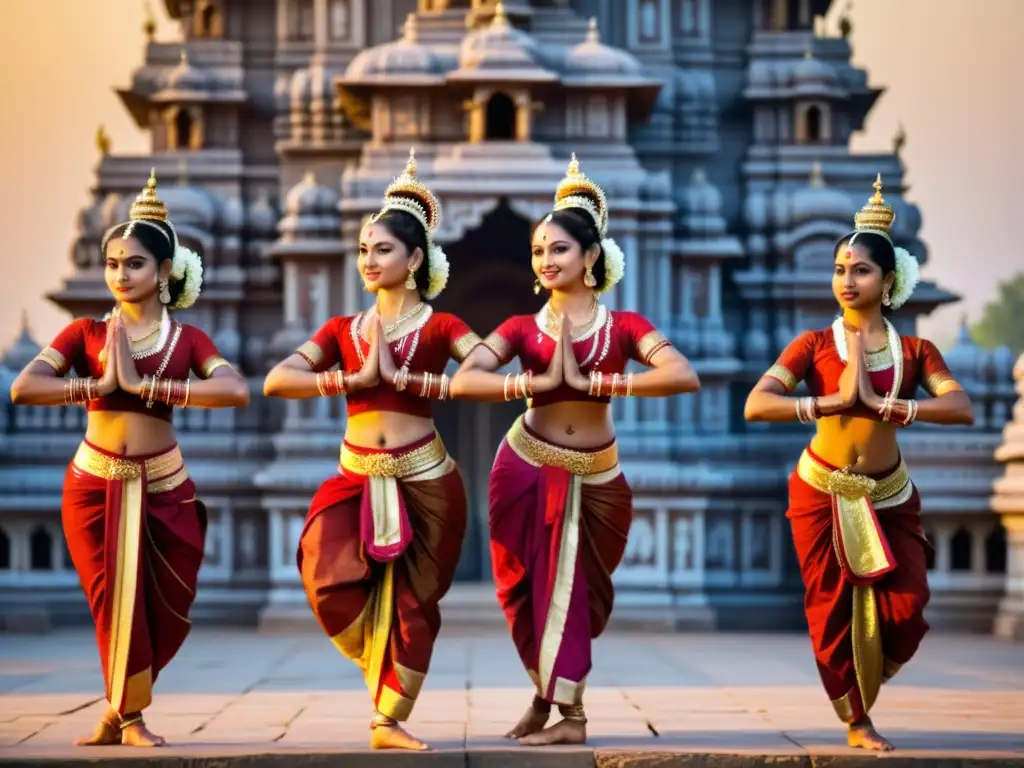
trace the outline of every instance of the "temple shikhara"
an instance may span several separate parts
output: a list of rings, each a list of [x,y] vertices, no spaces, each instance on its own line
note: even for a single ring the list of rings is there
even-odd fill
[[[200,326],[252,383],[250,408],[174,413],[182,449],[212,517],[194,620],[266,625],[313,622],[295,565],[296,543],[311,496],[336,465],[345,409],[332,400],[270,401],[258,396],[265,372],[332,316],[353,314],[371,303],[356,272],[358,230],[414,147],[420,176],[444,203],[444,226],[436,235],[451,259],[451,283],[434,307],[456,312],[484,337],[506,317],[539,309],[529,265],[530,224],[547,211],[572,151],[610,197],[610,232],[626,254],[626,278],[603,299],[611,308],[641,310],[692,360],[704,386],[698,394],[666,400],[621,399],[614,404],[622,465],[637,495],[626,560],[616,573],[615,621],[657,623],[678,628],[774,628],[800,626],[802,591],[784,512],[786,480],[810,427],[746,424],[742,413],[746,394],[788,341],[803,329],[828,327],[836,310],[830,287],[834,241],[847,232],[881,172],[886,199],[896,212],[893,237],[924,262],[928,253],[898,152],[851,154],[849,144],[883,91],[851,63],[849,23],[834,37],[821,32],[829,0],[235,0],[166,0],[166,11],[181,24],[183,42],[148,39],[142,64],[116,93],[152,143],[147,155],[118,155],[103,135],[91,204],[78,215],[79,233],[69,248],[76,272],[49,297],[72,315],[101,317],[110,307],[99,243],[105,229],[123,219],[153,167],[182,242],[203,256],[206,278],[202,301],[181,319]],[[964,335],[946,358],[975,403],[976,427],[914,427],[900,440],[925,500],[925,529],[934,546],[928,619],[935,627],[990,631],[999,609],[1024,614],[1020,599],[1003,600],[1008,540],[989,496],[1004,467],[993,457],[1015,400],[1009,351],[981,351]],[[0,620],[10,629],[84,622],[89,616],[64,546],[59,511],[63,471],[84,430],[85,409],[14,407],[4,392],[0,412]],[[496,616],[487,549],[487,475],[496,447],[523,404],[450,402],[439,408],[438,429],[466,477],[472,515],[453,597],[471,608],[477,595]],[[914,333],[917,318],[957,297],[926,282],[894,317],[900,333]],[[0,391],[45,342],[26,331],[0,362]]]

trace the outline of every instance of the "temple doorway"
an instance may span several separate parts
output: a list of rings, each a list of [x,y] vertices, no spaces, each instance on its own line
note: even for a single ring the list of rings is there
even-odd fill
[[[436,311],[454,313],[467,322],[483,339],[510,315],[535,313],[544,302],[532,291],[534,278],[530,266],[529,243],[531,224],[513,211],[503,200],[475,229],[468,231],[458,242],[444,246],[451,266],[448,288],[433,304]],[[523,401],[504,403],[476,403],[464,401],[448,401],[436,410],[437,427],[450,453],[459,464],[466,486],[469,503],[469,517],[462,555],[456,574],[457,581],[485,581],[491,578],[488,541],[487,504],[489,470],[501,439],[524,408]],[[456,367],[453,362],[449,375]]]

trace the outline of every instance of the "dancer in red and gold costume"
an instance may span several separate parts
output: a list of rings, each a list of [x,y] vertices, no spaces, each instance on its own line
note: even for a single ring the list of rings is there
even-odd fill
[[[103,236],[106,282],[118,304],[107,320],[78,319],[69,325],[22,371],[12,388],[12,401],[26,405],[84,405],[88,413],[86,435],[66,473],[61,516],[70,554],[86,594],[95,624],[109,707],[91,738],[78,741],[82,745],[115,744],[158,746],[165,742],[146,728],[141,712],[151,703],[153,682],[181,647],[190,629],[189,617],[204,549],[206,513],[181,457],[172,423],[172,407],[224,408],[246,406],[249,395],[245,380],[221,357],[211,340],[198,328],[178,322],[169,312],[192,306],[200,292],[203,268],[198,255],[180,245],[163,203],[157,197],[155,173],[130,209],[130,221],[114,227]]]
[[[448,278],[446,255],[430,238],[441,216],[437,198],[418,180],[412,152],[406,171],[387,188],[382,210],[368,221],[360,233],[358,266],[366,289],[376,294],[376,307],[354,316],[332,318],[294,354],[272,370],[265,381],[265,394],[289,398],[345,396],[348,416],[338,474],[325,482],[311,502],[298,553],[298,565],[310,604],[321,625],[338,649],[362,669],[377,713],[370,722],[372,748],[426,749],[426,745],[408,734],[399,724],[409,718],[426,674],[440,625],[439,602],[450,587],[459,558],[466,524],[466,497],[461,477],[438,436],[432,420],[432,402],[449,396],[449,379],[443,372],[450,358],[461,361],[480,340],[457,316],[434,312],[424,300],[439,296]]]
[[[837,242],[832,287],[843,313],[827,330],[804,332],[788,346],[750,394],[746,406],[747,420],[816,422],[816,433],[790,478],[788,512],[805,588],[805,610],[820,677],[840,719],[847,724],[849,745],[887,752],[893,746],[877,733],[868,714],[883,684],[912,658],[928,628],[922,614],[929,597],[926,570],[926,542],[921,525],[921,501],[898,448],[897,432],[915,422],[968,425],[974,422],[970,400],[951,375],[937,348],[927,340],[899,335],[884,313],[904,305],[917,284],[919,272],[916,260],[902,248],[895,248],[889,230],[896,214],[883,199],[880,175],[875,193],[855,218],[855,230]],[[811,396],[789,397],[801,379],[806,381]],[[914,400],[920,386],[932,397]]]
[[[684,357],[641,314],[607,310],[597,298],[619,281],[624,272],[623,253],[606,235],[609,214],[603,190],[581,173],[575,156],[558,188],[554,210],[535,227],[532,240],[532,266],[537,278],[535,291],[550,290],[550,299],[537,315],[510,317],[470,355],[452,382],[454,396],[480,400],[527,399],[529,411],[516,422],[499,448],[490,479],[491,554],[499,600],[505,612],[518,653],[537,689],[531,707],[507,736],[527,745],[585,742],[586,736],[583,691],[591,665],[591,643],[605,628],[613,605],[612,573],[623,556],[632,515],[632,494],[619,465],[610,405],[611,397],[661,397],[698,390],[700,382]],[[494,371],[519,356],[523,373],[500,375]],[[637,374],[624,372],[631,359],[654,369]],[[564,719],[546,729],[553,703],[558,705]]]

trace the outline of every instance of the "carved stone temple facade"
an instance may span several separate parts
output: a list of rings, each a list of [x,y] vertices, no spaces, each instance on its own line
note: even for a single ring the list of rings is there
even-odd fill
[[[848,145],[882,91],[850,63],[848,39],[815,34],[828,0],[513,0],[500,7],[487,0],[166,0],[167,11],[181,23],[185,43],[148,42],[144,61],[118,95],[133,117],[152,137],[151,152],[141,157],[104,153],[71,253],[77,272],[50,297],[72,315],[99,316],[109,308],[97,242],[105,228],[122,219],[153,165],[182,240],[202,254],[207,269],[204,296],[182,319],[200,325],[252,381],[254,403],[244,411],[177,413],[183,452],[212,516],[196,620],[245,623],[311,620],[295,567],[296,540],[316,485],[335,470],[344,417],[338,401],[273,402],[258,397],[264,373],[328,318],[368,306],[355,269],[358,229],[415,146],[420,175],[445,203],[442,240],[451,260],[452,280],[436,307],[459,313],[483,336],[508,315],[536,310],[527,248],[531,222],[548,210],[572,151],[609,194],[612,232],[627,257],[627,276],[606,302],[645,313],[693,360],[704,385],[698,396],[615,403],[624,470],[636,492],[636,513],[624,562],[617,574],[617,618],[682,628],[798,627],[802,591],[784,515],[786,475],[809,436],[807,428],[744,424],[744,396],[784,345],[804,328],[827,326],[835,313],[830,284],[833,241],[846,232],[880,171],[896,215],[896,239],[924,261],[920,211],[904,197],[904,169],[897,154],[852,155]],[[926,528],[934,543],[932,624],[989,631],[1003,590],[1004,538],[988,497],[1000,467],[992,457],[1013,402],[1009,353],[984,353],[964,339],[949,355],[980,412],[975,429],[913,428],[902,444],[927,503]],[[9,627],[81,621],[86,610],[62,543],[59,514],[62,472],[84,428],[80,409],[12,407],[5,396],[0,414],[0,612]],[[438,427],[466,475],[473,513],[457,578],[487,584],[486,476],[495,448],[522,404],[482,405],[456,402],[440,407]],[[914,332],[915,318],[956,297],[926,282],[897,319],[901,332]],[[1,390],[40,346],[26,331],[0,366]]]

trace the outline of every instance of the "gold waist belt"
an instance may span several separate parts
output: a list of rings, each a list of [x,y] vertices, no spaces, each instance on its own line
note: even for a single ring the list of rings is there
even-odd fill
[[[910,482],[910,476],[905,463],[901,458],[900,464],[888,475],[878,480],[863,475],[832,469],[823,465],[805,450],[798,461],[797,474],[802,480],[812,487],[824,493],[855,499],[867,496],[875,503],[890,499],[905,490]]]
[[[147,493],[161,493],[170,491],[182,485],[189,477],[179,447],[176,445],[163,454],[144,460],[136,460],[129,457],[110,456],[83,442],[79,447],[73,459],[73,465],[81,471],[99,478],[115,480],[129,480],[141,477],[143,465],[147,474]]]
[[[509,430],[506,438],[511,448],[525,461],[535,466],[552,466],[564,469],[574,475],[585,476],[601,474],[615,469],[618,464],[617,444],[592,452],[575,450],[557,446],[535,437],[528,432],[523,422],[524,417],[520,416]]]
[[[447,459],[447,451],[439,436],[435,435],[431,441],[424,445],[404,452],[392,453],[360,453],[342,444],[339,463],[342,469],[356,474],[372,477],[395,478],[404,478],[424,473],[445,463]]]

